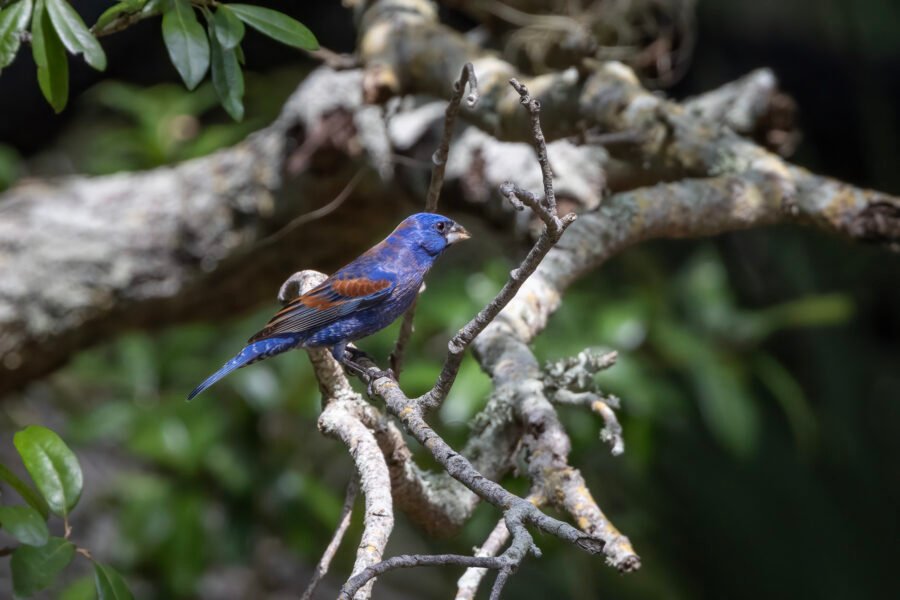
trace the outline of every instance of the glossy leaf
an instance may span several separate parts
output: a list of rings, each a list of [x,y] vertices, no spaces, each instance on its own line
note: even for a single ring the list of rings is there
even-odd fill
[[[32,38],[32,51],[34,60],[37,66],[37,74],[39,86],[44,96],[57,113],[61,112],[66,106],[68,98],[68,63],[64,47],[46,12],[45,0],[37,0],[33,9],[31,30]]]
[[[48,528],[44,519],[36,510],[29,506],[0,506],[0,526],[9,534],[23,544],[35,546],[41,546],[47,543],[49,536]]]
[[[216,36],[220,45],[226,50],[232,50],[241,42],[245,34],[245,30],[243,22],[224,4],[219,6],[214,14],[213,23]]]
[[[216,26],[211,23],[210,39],[212,66],[212,79],[214,87],[223,107],[234,120],[239,121],[243,119],[244,111],[242,100],[244,92],[244,84],[243,77],[235,49],[227,49],[223,47],[216,33]]]
[[[86,62],[95,69],[101,71],[105,70],[107,63],[106,56],[98,40],[87,28],[79,15],[66,0],[46,0],[46,6],[49,17],[64,46],[73,54],[83,54]]]
[[[192,90],[203,80],[209,67],[210,61],[210,47],[204,30],[198,21],[191,5],[187,0],[169,0],[165,6],[162,22],[163,37],[171,60],[178,71],[187,87]]]
[[[95,580],[95,587],[97,595],[97,600],[133,600],[133,595],[121,575],[111,567],[94,562]]]
[[[77,458],[57,434],[47,428],[39,426],[30,426],[14,435],[14,443],[29,473],[46,500],[51,511],[60,516],[66,516],[77,503],[81,493],[83,481],[81,469]]]
[[[228,8],[234,12],[240,20],[269,37],[284,44],[306,50],[317,50],[319,45],[313,33],[301,23],[286,15],[274,10],[253,5],[239,4],[228,4]]]
[[[33,508],[38,511],[41,516],[45,519],[49,516],[49,509],[46,503],[37,491],[18,477],[4,465],[0,464],[0,480],[4,481],[8,484]]]
[[[0,13],[0,69],[9,65],[15,57],[20,47],[22,39],[22,33],[26,30],[32,11],[32,0],[20,0],[6,8]]]
[[[13,552],[10,564],[12,573],[13,589],[17,596],[27,597],[51,585],[55,580],[58,574],[70,563],[75,553],[75,545],[63,538],[53,537],[44,546],[20,546]]]

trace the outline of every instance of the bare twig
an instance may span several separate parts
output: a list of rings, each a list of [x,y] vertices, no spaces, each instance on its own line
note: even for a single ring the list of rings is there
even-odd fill
[[[442,138],[439,147],[432,156],[433,169],[430,184],[427,192],[425,208],[426,212],[435,212],[437,208],[440,194],[443,183],[445,169],[454,128],[455,121],[460,109],[460,104],[467,85],[469,86],[470,92],[466,99],[466,103],[469,108],[474,108],[479,98],[477,80],[472,63],[466,63],[463,67],[459,78],[454,84],[453,94],[446,108]]]
[[[400,329],[394,346],[389,356],[389,361],[390,367],[395,377],[399,381],[404,361],[407,346],[414,330],[414,320],[418,299],[418,295],[413,301],[410,307],[404,314],[401,323]],[[419,295],[425,290],[423,283],[423,290],[420,290]]]
[[[513,77],[509,84],[519,93],[521,104],[527,108],[530,115],[532,139],[537,154],[537,158],[542,170],[542,175],[544,186],[544,204],[550,214],[556,215],[556,201],[552,181],[552,171],[547,153],[546,143],[540,123],[540,101],[529,94],[528,88]]]
[[[301,600],[311,600],[319,583],[327,572],[331,562],[339,547],[344,535],[349,527],[351,520],[353,507],[358,491],[358,479],[354,476],[348,483],[339,521],[331,540],[315,568],[313,576],[306,589],[301,596]]]
[[[455,335],[448,344],[448,353],[437,381],[431,390],[418,399],[422,406],[431,409],[438,407],[446,397],[457,375],[465,351],[475,338],[491,323],[514,296],[525,281],[535,270],[549,250],[558,242],[565,230],[577,218],[573,212],[558,218],[552,182],[552,173],[547,155],[545,142],[540,123],[540,103],[529,95],[526,87],[514,79],[509,82],[520,95],[522,103],[527,107],[532,117],[532,134],[542,172],[545,196],[542,203],[533,193],[525,192],[510,182],[501,186],[501,193],[510,200],[517,209],[521,210],[523,202],[541,217],[545,225],[538,239],[518,268],[512,270],[508,279],[495,298]]]
[[[500,569],[502,561],[499,557],[477,557],[465,555],[447,554],[437,555],[399,555],[378,563],[368,568],[351,578],[344,586],[339,596],[340,600],[350,599],[357,591],[370,580],[391,570],[424,566],[444,566],[453,565],[471,567],[478,567],[490,569]]]
[[[425,212],[436,212],[444,177],[451,139],[453,134],[455,121],[460,109],[460,104],[467,85],[471,91],[466,98],[467,107],[474,108],[478,100],[477,78],[472,63],[466,63],[463,67],[459,78],[454,84],[453,93],[445,111],[444,125],[440,145],[432,156],[432,174],[426,197]],[[416,307],[415,300],[408,310],[404,313],[398,337],[389,358],[390,367],[398,381],[402,370],[406,347],[413,332]]]
[[[528,553],[540,557],[541,552],[534,544],[531,536],[523,524],[523,505],[511,508],[505,512],[504,521],[508,530],[513,532],[513,541],[509,548],[500,556],[474,556],[447,554],[437,555],[403,555],[392,558],[372,566],[350,579],[341,590],[339,600],[348,600],[370,580],[390,570],[423,566],[438,566],[457,565],[471,568],[492,569],[497,570],[498,574],[490,596],[491,600],[498,600],[508,577],[515,572]]]
[[[260,247],[267,246],[276,243],[282,239],[287,235],[301,226],[310,222],[323,218],[338,209],[350,196],[356,188],[365,171],[364,169],[359,169],[351,178],[341,190],[336,197],[323,206],[297,216],[271,235],[259,241]]]

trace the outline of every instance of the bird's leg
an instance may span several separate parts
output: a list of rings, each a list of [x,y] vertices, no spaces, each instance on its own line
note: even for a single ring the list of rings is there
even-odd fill
[[[362,366],[358,361],[363,358],[374,364],[374,361],[363,351],[357,348],[344,345],[338,345],[333,348],[332,353],[334,357],[352,373],[360,377],[363,381],[367,383],[367,394],[371,397],[375,396],[373,386],[376,380],[383,377],[389,378],[395,382],[397,381],[396,377],[392,369],[382,370],[369,370]]]

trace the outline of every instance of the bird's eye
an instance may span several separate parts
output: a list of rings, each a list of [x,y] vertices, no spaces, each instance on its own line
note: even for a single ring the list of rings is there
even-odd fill
[[[435,225],[436,229],[440,232],[444,232],[446,228],[446,223],[444,222],[439,222]]]

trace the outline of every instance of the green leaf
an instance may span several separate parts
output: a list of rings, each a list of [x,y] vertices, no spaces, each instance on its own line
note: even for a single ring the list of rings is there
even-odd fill
[[[209,67],[210,59],[210,50],[205,31],[198,21],[191,5],[187,0],[169,0],[165,7],[162,22],[163,37],[171,60],[178,71],[187,87],[192,90],[202,81]]]
[[[54,26],[64,46],[73,54],[83,54],[86,62],[92,67],[99,71],[105,70],[107,63],[106,56],[98,40],[88,29],[76,11],[64,0],[46,0],[47,11]]]
[[[214,87],[222,105],[231,117],[236,121],[242,120],[244,113],[244,107],[242,101],[244,90],[244,84],[243,77],[235,49],[224,49],[214,32],[215,25],[210,24],[210,42],[212,54],[212,79]]]
[[[24,482],[5,466],[0,463],[0,480],[6,481],[28,504],[39,512],[45,520],[49,514],[49,509],[46,503],[36,490]]]
[[[18,596],[27,597],[51,585],[55,580],[57,575],[69,564],[75,553],[75,545],[62,538],[52,537],[44,546],[20,546],[13,552],[10,564],[12,575],[14,593]]]
[[[22,34],[27,27],[32,11],[32,0],[20,0],[0,12],[0,70],[12,63],[21,44]]]
[[[45,520],[36,510],[29,506],[0,506],[0,525],[11,535],[24,544],[35,546],[41,546],[47,543],[49,534]]]
[[[98,600],[133,600],[133,596],[121,575],[111,567],[94,562],[95,578],[95,586]]]
[[[215,13],[213,22],[215,35],[223,49],[228,50],[232,50],[240,43],[244,36],[245,30],[243,22],[229,9],[227,5],[219,5]]]
[[[320,46],[312,32],[301,23],[286,15],[274,10],[253,5],[239,4],[228,4],[228,6],[243,22],[273,39],[287,45],[307,50],[317,50]]]
[[[37,66],[37,74],[39,86],[44,96],[57,113],[61,112],[66,106],[68,98],[68,63],[64,47],[45,10],[45,0],[36,0],[32,16],[32,51],[34,60]]]
[[[77,458],[57,434],[47,428],[39,426],[30,426],[14,435],[14,444],[32,478],[48,503],[50,510],[55,514],[65,517],[77,503],[81,493],[83,481],[81,469]]]

